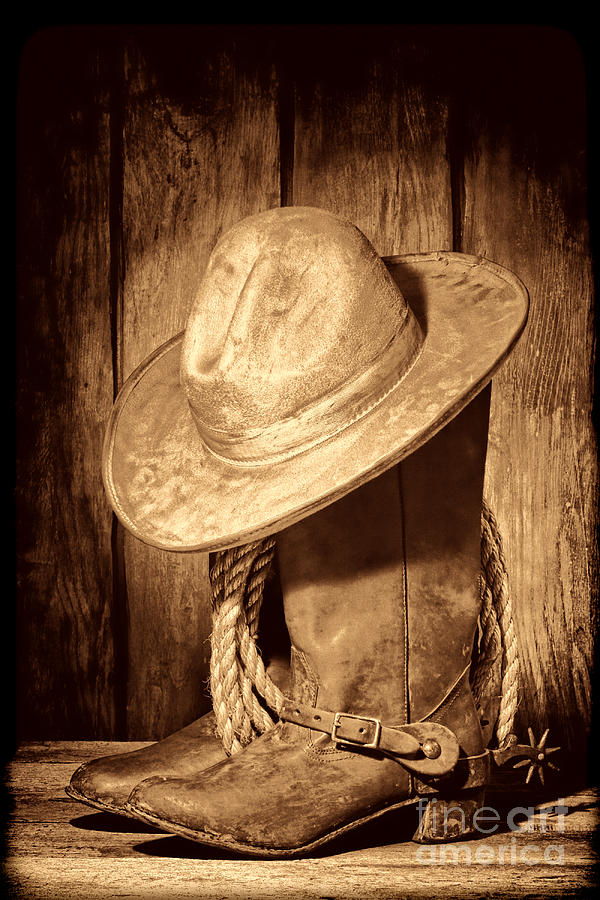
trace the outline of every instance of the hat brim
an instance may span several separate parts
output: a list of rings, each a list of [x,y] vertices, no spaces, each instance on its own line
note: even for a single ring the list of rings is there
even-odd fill
[[[180,380],[180,356],[183,333],[163,345],[131,374],[120,392],[111,415],[104,447],[103,476],[108,495],[119,520],[140,540],[158,548],[175,551],[212,551],[249,542],[280,530],[330,504],[402,460],[429,439],[465,407],[488,382],[510,352],[526,324],[528,309],[528,292],[515,274],[485,259],[448,252],[388,257],[383,260],[421,324],[425,337],[419,357],[400,384],[368,414],[325,441],[289,459],[270,464],[250,465],[229,464],[209,451],[199,437]]]

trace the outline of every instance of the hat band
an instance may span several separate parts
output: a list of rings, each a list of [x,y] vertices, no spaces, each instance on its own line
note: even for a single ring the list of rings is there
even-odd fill
[[[330,395],[303,409],[295,415],[260,428],[242,433],[225,432],[212,427],[202,420],[195,409],[190,405],[191,412],[200,435],[209,451],[226,462],[244,466],[252,466],[275,463],[302,453],[338,434],[379,405],[404,380],[420,353],[424,337],[416,318],[410,314],[404,320],[402,328],[393,338],[368,370]]]

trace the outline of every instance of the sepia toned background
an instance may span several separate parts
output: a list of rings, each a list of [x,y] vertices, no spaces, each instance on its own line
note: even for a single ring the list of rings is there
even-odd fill
[[[347,216],[363,231],[382,255],[444,249],[485,256],[515,271],[531,291],[530,319],[524,337],[493,384],[486,492],[503,534],[522,668],[519,734],[551,727],[551,743],[566,747],[576,768],[584,759],[591,718],[591,678],[597,605],[597,458],[592,416],[594,322],[587,200],[586,80],[580,49],[568,32],[544,27],[506,26],[197,26],[60,27],[36,33],[21,56],[18,104],[17,509],[18,520],[17,677],[18,737],[26,739],[152,739],[162,737],[206,711],[210,612],[207,554],[169,553],[144,546],[115,523],[99,474],[104,431],[115,395],[131,371],[159,344],[182,329],[212,248],[220,234],[246,215],[280,205],[317,205]]]

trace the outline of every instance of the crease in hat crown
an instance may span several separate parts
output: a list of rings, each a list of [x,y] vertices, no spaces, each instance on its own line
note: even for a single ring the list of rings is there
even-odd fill
[[[292,457],[339,433],[374,408],[400,384],[418,357],[424,340],[420,326],[386,267],[366,237],[353,224],[327,211],[310,207],[277,208],[242,220],[222,237],[214,249],[188,321],[183,341],[180,377],[200,437],[213,454],[237,465],[258,465]]]

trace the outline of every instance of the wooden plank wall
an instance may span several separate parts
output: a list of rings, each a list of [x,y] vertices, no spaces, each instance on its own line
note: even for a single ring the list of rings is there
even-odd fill
[[[100,484],[101,436],[115,393],[132,369],[158,344],[183,328],[203,268],[219,234],[249,213],[279,205],[313,204],[344,214],[361,228],[382,254],[447,249],[484,255],[518,272],[532,294],[528,332],[493,386],[487,492],[502,530],[513,592],[523,678],[519,728],[551,726],[554,739],[582,761],[591,717],[591,674],[597,598],[596,446],[591,417],[593,357],[592,282],[586,201],[585,79],[580,51],[568,33],[542,27],[474,26],[136,26],[50,30],[36,35],[23,54],[20,78],[20,274],[18,355],[19,675],[20,735],[31,738],[159,738],[204,711],[210,617],[206,554],[165,554],[142,545],[114,524]]]
[[[16,501],[18,540],[18,708],[25,732],[111,734],[116,727],[115,690],[119,665],[115,634],[122,631],[119,599],[113,590],[112,521],[103,493],[99,463],[105,423],[113,401],[113,374],[109,200],[111,193],[110,92],[104,76],[100,47],[73,39],[66,54],[65,37],[48,35],[29,46],[22,62],[19,89],[19,155],[17,353],[17,482]]]

